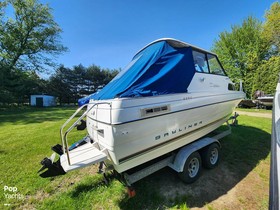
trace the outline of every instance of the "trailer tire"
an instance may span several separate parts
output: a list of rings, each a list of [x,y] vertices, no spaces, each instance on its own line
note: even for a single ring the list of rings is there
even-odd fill
[[[208,169],[212,169],[216,167],[218,165],[220,154],[220,146],[216,143],[212,143],[212,144],[208,146],[204,149],[202,151],[202,163],[204,167]]]
[[[193,152],[187,159],[185,162],[184,166],[183,171],[178,173],[178,174],[182,181],[189,184],[192,183],[198,179],[200,175],[201,169],[201,157],[199,153],[197,152]]]

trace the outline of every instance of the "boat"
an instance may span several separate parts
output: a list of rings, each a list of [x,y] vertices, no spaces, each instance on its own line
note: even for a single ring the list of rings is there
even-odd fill
[[[98,163],[114,169],[117,173],[122,173],[154,159],[177,150],[195,141],[216,129],[227,121],[233,110],[245,96],[241,86],[240,90],[236,90],[234,84],[226,74],[216,54],[176,39],[164,38],[155,41],[147,45],[139,51],[125,69],[120,72],[117,76],[100,91],[87,98],[87,103],[83,104],[65,123],[61,128],[62,145],[57,145],[52,148],[59,156],[58,160],[54,162],[54,154],[50,158],[46,158],[41,162],[42,166],[40,177],[46,177],[60,175],[73,170]],[[80,141],[69,147],[67,137],[68,133],[81,122],[86,128],[88,134]],[[85,105],[88,109],[64,132],[65,127]]]
[[[256,107],[257,103],[256,105],[256,101],[248,99],[245,99],[241,101],[238,105],[238,107],[243,108],[251,108]]]
[[[275,98],[271,95],[264,95],[266,96],[262,96],[257,98],[258,104],[264,107],[270,109],[268,108],[272,108],[273,104],[273,98]]]
[[[270,183],[269,202],[269,209],[272,210],[276,210],[280,209],[280,200],[279,196],[280,182],[279,183],[280,177],[280,74],[279,76],[279,80],[276,88],[276,92],[274,98],[272,125],[271,145],[271,149],[270,178]]]

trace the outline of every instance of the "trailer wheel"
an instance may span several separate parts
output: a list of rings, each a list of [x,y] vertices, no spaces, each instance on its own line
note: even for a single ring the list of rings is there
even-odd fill
[[[217,143],[213,143],[207,147],[202,151],[202,163],[205,168],[210,169],[211,169],[217,166],[219,161],[220,152],[220,148],[218,144]]]
[[[201,168],[201,158],[199,153],[198,152],[194,152],[188,157],[184,165],[183,171],[178,173],[180,178],[186,183],[192,183],[198,179],[200,174]]]

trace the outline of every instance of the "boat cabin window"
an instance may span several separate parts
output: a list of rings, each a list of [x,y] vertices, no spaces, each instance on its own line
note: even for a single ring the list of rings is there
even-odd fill
[[[223,69],[216,56],[212,54],[200,52],[200,51],[193,50],[193,56],[195,68],[196,72],[207,73],[209,73],[219,75],[225,75],[225,73]]]
[[[234,84],[230,83],[228,85],[228,90],[235,91],[235,87]]]
[[[218,61],[216,56],[209,54],[207,54],[208,61],[210,72],[210,73],[215,74],[221,75],[225,75],[224,71],[223,70],[223,69]]]
[[[206,54],[196,51],[193,51],[193,56],[195,68],[196,71],[199,72],[205,73],[209,73],[209,71],[206,58]]]

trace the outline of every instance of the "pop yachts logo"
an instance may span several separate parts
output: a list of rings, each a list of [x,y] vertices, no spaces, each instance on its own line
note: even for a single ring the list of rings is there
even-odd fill
[[[159,140],[163,138],[168,138],[170,136],[175,135],[184,131],[191,130],[191,129],[203,124],[203,122],[201,121],[197,122],[194,123],[190,124],[189,124],[183,127],[174,129],[168,132],[162,133],[164,134],[160,134],[156,136],[155,135],[155,140]]]
[[[4,195],[6,199],[14,199],[21,200],[25,198],[25,196],[19,193],[18,194],[18,190],[17,187],[13,186],[14,187],[8,186],[4,186],[3,191],[4,189]]]

